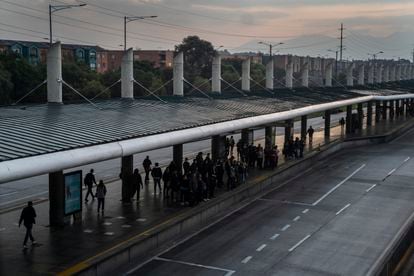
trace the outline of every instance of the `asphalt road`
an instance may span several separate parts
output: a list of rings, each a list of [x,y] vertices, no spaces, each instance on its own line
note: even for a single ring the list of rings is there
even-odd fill
[[[374,262],[386,248],[401,226],[414,211],[414,181],[414,129],[391,143],[363,147],[347,150],[313,166],[288,182],[275,184],[275,189],[262,197],[254,200],[213,224],[154,257],[147,262],[124,271],[131,275],[292,275],[367,275]]]
[[[29,200],[40,200],[48,198],[48,174],[12,182],[0,184],[0,209],[9,208],[23,204]],[[85,174],[91,169],[89,168],[94,168],[97,179],[102,179],[107,182],[118,178],[120,170],[120,159],[115,159],[92,164],[78,168],[74,168],[67,171],[82,169]],[[172,148],[164,148],[134,155],[134,166],[139,167],[142,172],[142,162],[147,154],[154,163],[159,162],[161,166],[167,165],[172,160]],[[201,151],[206,152],[210,152],[211,143],[210,139],[206,140],[189,143],[184,145],[184,156],[192,157]],[[312,125],[316,131],[324,128],[324,120],[320,117],[308,119],[308,126]],[[340,118],[346,115],[343,113],[332,114],[331,119],[332,125],[337,125]],[[264,129],[255,131],[254,136],[256,141],[262,140],[264,136]],[[284,128],[277,128],[276,132],[278,136],[279,145],[283,139]],[[295,122],[295,133],[300,133],[300,122]],[[240,133],[234,136],[236,142],[240,137]]]

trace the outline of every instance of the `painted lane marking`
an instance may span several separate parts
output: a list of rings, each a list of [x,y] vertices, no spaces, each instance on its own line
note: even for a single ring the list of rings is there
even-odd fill
[[[336,211],[336,215],[338,215],[346,209],[352,204],[349,203],[346,205],[341,209],[337,212]]]
[[[311,205],[316,206],[318,204],[328,196],[342,185],[352,177],[366,166],[366,164],[363,164],[351,174],[335,186],[320,198]]]
[[[91,229],[86,229],[82,232],[87,233],[91,233],[94,231]]]
[[[6,196],[18,193],[16,190],[15,192],[11,192],[3,194],[0,194],[0,197]]]
[[[309,212],[309,209],[306,209],[301,212],[304,214],[305,214]]]
[[[309,238],[311,237],[311,235],[307,235],[306,237],[301,240],[287,251],[291,252],[293,251],[298,247]]]
[[[289,201],[283,200],[284,201],[280,200],[269,199],[263,198],[261,198],[257,200],[261,201],[270,202],[278,203],[289,204],[304,206],[312,206],[312,204],[300,202]]]
[[[276,238],[280,236],[280,234],[275,234],[271,237],[270,238],[271,240],[275,240]]]
[[[373,184],[371,187],[366,190],[366,192],[369,192],[370,191],[377,186],[377,184]]]
[[[139,218],[135,221],[140,222],[144,222],[148,220],[145,218]]]
[[[113,224],[110,222],[104,222],[103,225],[108,226]]]
[[[125,224],[120,227],[125,228],[131,228],[132,226],[133,225]]]
[[[13,200],[5,202],[0,204],[0,206],[7,205],[7,204],[16,202],[24,200],[24,199],[33,198],[37,196],[44,195],[42,194],[47,194],[50,192],[46,191],[44,192],[43,192],[27,196]]]
[[[410,158],[410,157],[408,157],[403,161],[406,162],[411,159]]]
[[[228,272],[224,275],[228,276],[234,274],[235,272],[234,270],[230,270],[228,269],[211,266],[194,263],[187,262],[176,260],[163,258],[161,257],[155,257],[154,260],[158,260],[160,261],[176,263],[191,266],[199,267],[208,269],[221,271]]]
[[[249,262],[253,257],[252,256],[248,256],[242,260],[241,263],[245,264]]]
[[[301,217],[299,216],[296,217],[292,220],[295,221],[295,222],[299,220]]]
[[[281,230],[281,231],[285,231],[292,225],[288,224],[284,226]]]
[[[388,176],[389,176],[397,170],[395,168],[391,170],[387,175]]]
[[[112,232],[105,232],[104,235],[108,236],[112,236],[116,233]]]
[[[263,244],[255,250],[258,252],[259,252],[263,250],[267,245],[268,244]]]
[[[3,227],[4,228],[0,228],[0,232],[5,231],[7,229]]]
[[[125,219],[125,217],[121,216],[119,216],[115,218],[119,219]]]

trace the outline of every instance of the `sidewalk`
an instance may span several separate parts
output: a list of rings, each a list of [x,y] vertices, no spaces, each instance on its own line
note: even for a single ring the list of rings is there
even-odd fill
[[[0,215],[0,275],[24,274],[43,275],[47,273],[54,274],[97,254],[129,238],[145,231],[188,211],[191,207],[182,207],[175,205],[169,205],[162,199],[162,195],[154,195],[151,181],[141,193],[141,199],[138,205],[135,201],[129,205],[122,205],[120,201],[121,195],[121,181],[116,181],[106,186],[108,190],[104,217],[97,214],[97,201],[93,201],[83,206],[83,223],[69,225],[61,229],[49,228],[48,221],[49,203],[45,202],[35,205],[38,216],[37,223],[34,228],[34,236],[39,243],[37,247],[30,247],[27,251],[22,251],[22,243],[24,236],[24,227],[19,229],[17,224],[20,214],[20,210],[13,211]],[[407,121],[403,117],[392,121],[380,122],[375,131],[369,130],[364,130],[362,135],[377,135],[385,133]],[[317,129],[314,135],[313,150],[329,141],[325,140],[323,130]],[[339,126],[331,128],[331,141],[346,137]],[[260,171],[255,169],[248,172],[250,180],[273,172],[264,170]],[[283,136],[277,136],[277,143],[281,152],[283,146]],[[280,155],[279,164],[284,163],[284,158]],[[225,193],[224,189],[218,190],[218,194]],[[263,139],[254,143],[264,144]],[[307,151],[312,150],[307,146]]]

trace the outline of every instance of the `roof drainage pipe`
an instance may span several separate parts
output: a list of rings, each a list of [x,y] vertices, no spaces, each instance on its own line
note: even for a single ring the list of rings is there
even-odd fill
[[[318,112],[373,100],[394,100],[408,98],[414,98],[414,94],[405,94],[407,95],[384,96],[367,96],[346,100],[315,105],[287,111],[234,120],[170,132],[143,137],[139,137],[127,140],[82,148],[58,152],[36,156],[0,162],[0,183],[31,177],[61,170],[68,169],[92,163],[118,158],[129,155],[179,144],[186,143],[224,133],[268,124]]]

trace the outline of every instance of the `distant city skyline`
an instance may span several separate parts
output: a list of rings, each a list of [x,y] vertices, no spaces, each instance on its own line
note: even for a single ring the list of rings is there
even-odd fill
[[[54,38],[66,43],[84,43],[98,45],[111,49],[123,49],[123,15],[158,15],[156,19],[135,21],[128,24],[127,46],[144,49],[172,49],[187,35],[197,35],[206,40],[210,41],[216,46],[223,46],[231,51],[268,51],[265,46],[256,44],[257,41],[279,42],[284,41],[295,41],[290,44],[283,45],[282,53],[291,53],[303,54],[308,49],[312,54],[327,55],[326,48],[335,48],[337,43],[336,39],[339,35],[338,27],[342,21],[345,25],[345,46],[349,45],[347,56],[360,58],[378,50],[384,50],[384,56],[391,57],[411,58],[414,40],[409,34],[414,34],[414,3],[410,1],[376,1],[370,0],[354,1],[320,0],[284,1],[267,0],[247,1],[214,0],[210,1],[192,0],[121,0],[117,1],[101,0],[84,0],[87,6],[53,13],[53,22]],[[54,1],[32,0],[0,0],[0,39],[13,39],[47,41],[49,31],[48,14],[48,4],[56,5],[80,3],[74,0]],[[384,44],[383,39],[391,40]],[[288,48],[302,49],[295,51]]]

